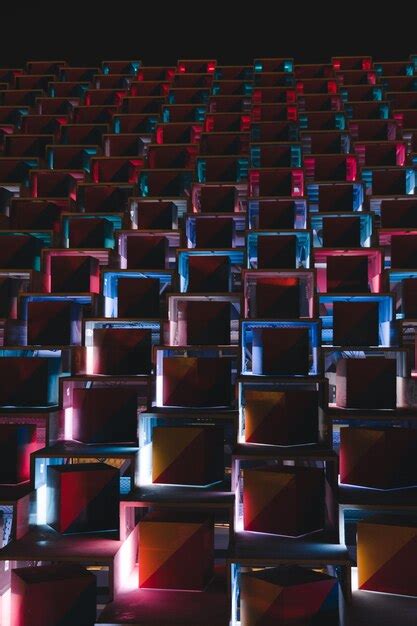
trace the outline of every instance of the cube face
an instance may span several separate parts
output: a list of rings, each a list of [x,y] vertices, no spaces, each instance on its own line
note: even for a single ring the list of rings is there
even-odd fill
[[[4,318],[11,317],[13,312],[13,301],[17,298],[19,282],[10,277],[0,277],[0,318]]]
[[[228,256],[189,256],[189,272],[188,291],[196,293],[217,293],[228,292],[230,288],[231,274],[230,261]]]
[[[318,442],[319,434],[319,399],[318,392],[301,390],[269,391],[247,390],[245,394],[245,439],[246,443],[286,446],[299,445]]]
[[[317,468],[286,468],[270,468],[248,469],[243,471],[243,519],[244,529],[249,531],[296,537],[323,529],[325,524],[325,483],[323,471]]]
[[[51,292],[56,293],[70,293],[89,292],[96,291],[94,278],[98,273],[98,260],[92,257],[86,256],[74,256],[67,255],[63,256],[52,256],[51,261]]]
[[[189,426],[185,427],[157,427],[153,428],[152,451],[152,483],[187,485],[208,485],[220,481],[224,478],[224,446],[223,442],[224,436],[223,428],[214,426],[200,427]]]
[[[69,345],[74,343],[75,337],[74,326],[78,324],[78,333],[80,341],[80,310],[71,302],[57,301],[28,302],[27,340],[29,345]]]
[[[261,328],[253,330],[252,368],[253,374],[266,375],[295,375],[306,376],[309,372],[309,336],[307,328]]]
[[[137,442],[137,422],[138,404],[136,391],[132,390],[127,387],[73,389],[73,439],[89,444],[133,442]]]
[[[92,218],[86,219],[78,218],[72,218],[70,222],[69,231],[69,248],[101,248],[106,247],[106,239],[112,236],[113,230],[112,224],[109,220],[98,218]]]
[[[178,323],[179,341],[180,345],[226,345],[230,343],[231,311],[231,307],[229,302],[214,301],[190,301],[181,302],[178,308]]]
[[[231,360],[227,358],[205,357],[165,357],[163,361],[163,404],[167,406],[201,407],[220,406],[229,406],[232,401]]]
[[[344,212],[348,212],[352,211],[354,203],[354,189],[353,185],[319,185],[319,212],[333,212],[337,211]]]
[[[249,572],[241,575],[240,603],[241,622],[242,626],[256,626],[261,623],[265,626],[300,624],[307,626],[339,626],[338,589],[337,579],[321,573],[295,566],[281,566],[257,572]]]
[[[30,480],[30,456],[38,447],[36,439],[36,425],[4,424],[0,424],[0,478],[1,484],[16,484]]]
[[[364,256],[330,256],[327,260],[327,292],[332,293],[364,293],[369,292],[368,279],[368,259]]]
[[[12,570],[11,582],[12,598],[12,626],[25,626],[29,624],[33,626],[70,626],[75,623],[80,626],[94,626],[96,615],[96,577],[78,565],[60,564],[18,569]]]
[[[35,267],[36,257],[40,255],[41,241],[35,237],[28,235],[13,234],[9,236],[5,236],[1,238],[0,255],[0,267],[3,269],[31,269]]]
[[[410,278],[402,280],[402,301],[404,316],[407,319],[413,319],[417,318],[417,279]]]
[[[256,317],[261,319],[265,318],[278,319],[295,319],[300,317],[300,287],[299,280],[295,278],[276,278],[263,278],[258,280],[256,284]]]
[[[94,374],[121,375],[150,374],[152,367],[151,359],[152,343],[151,330],[130,328],[129,329],[109,328],[103,328],[94,330],[94,349],[95,355],[94,370]]]
[[[340,482],[378,489],[398,489],[417,485],[417,463],[414,452],[417,442],[417,435],[413,429],[397,428],[389,429],[343,428],[341,432],[340,457]]]
[[[214,217],[215,218],[196,219],[196,247],[209,248],[231,248],[233,243],[234,223],[232,218],[225,218],[221,219]]]
[[[377,346],[379,343],[379,308],[377,302],[334,302],[334,313],[333,344],[344,346]]]
[[[47,523],[61,534],[84,533],[108,531],[116,531],[119,527],[119,470],[103,463],[83,463],[72,465],[49,466],[47,472],[47,488],[49,493],[47,513]]]
[[[165,516],[151,515],[142,520],[139,525],[139,588],[176,589],[203,590],[213,576],[214,555],[214,527],[212,521],[202,518],[190,516],[178,516],[176,520],[174,516]]]
[[[49,392],[49,376],[48,359],[37,357],[2,357],[0,360],[0,377],[2,381],[0,388],[0,405],[5,406],[31,406],[44,405],[48,404]]]
[[[296,235],[266,236],[260,235],[258,238],[258,269],[287,269],[296,267]]]
[[[151,229],[168,230],[172,229],[173,225],[174,211],[175,205],[168,201],[154,201],[144,202],[138,201],[138,229]]]
[[[118,296],[118,317],[121,318],[135,317],[139,318],[158,319],[160,316],[160,280],[157,278],[128,278],[120,277],[118,280],[117,292]]]
[[[357,217],[345,217],[341,218],[323,219],[323,246],[328,248],[341,246],[354,247],[360,247],[360,219]]]
[[[386,517],[375,517],[359,522],[357,528],[357,546],[358,580],[359,589],[387,593],[416,596],[417,592],[416,578],[414,574],[417,555],[417,528],[415,519],[406,519],[398,516]]]
[[[168,238],[161,236],[148,236],[144,235],[140,237],[127,237],[127,265],[128,269],[163,269],[167,268]]]
[[[394,235],[391,239],[391,267],[397,269],[409,269],[417,266],[417,236],[411,235]]]
[[[379,357],[372,357],[372,360],[356,358],[338,360],[336,368],[336,405],[343,408],[378,409],[396,409],[396,360]]]
[[[233,213],[235,209],[236,195],[236,191],[234,187],[210,186],[204,186],[201,188],[200,201],[200,207],[202,212],[207,213]]]
[[[292,229],[294,226],[296,208],[295,206],[295,202],[291,200],[285,200],[265,201],[259,200],[259,229]]]

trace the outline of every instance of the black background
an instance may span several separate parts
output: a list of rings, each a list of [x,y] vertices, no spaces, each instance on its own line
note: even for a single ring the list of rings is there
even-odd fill
[[[377,60],[407,58],[410,53],[417,52],[417,9],[410,9],[410,2],[392,2],[392,9],[385,9],[388,3],[344,2],[279,2],[258,0],[239,2],[233,0],[194,2],[114,0],[78,2],[80,1],[3,2],[0,11],[0,67],[22,66],[27,60],[46,59],[64,59],[73,65],[95,65],[103,59],[139,58],[147,65],[170,64],[181,58],[216,58],[222,64],[251,63],[255,56],[293,56],[297,62],[314,62],[327,61],[332,55],[371,54]]]

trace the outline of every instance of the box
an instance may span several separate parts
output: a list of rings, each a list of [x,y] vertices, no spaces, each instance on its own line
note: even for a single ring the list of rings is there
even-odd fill
[[[402,281],[402,306],[405,319],[417,319],[417,279],[413,278],[407,278]]]
[[[153,428],[152,451],[152,483],[205,486],[223,480],[224,476],[224,428],[217,426],[195,426],[173,427],[157,426]]]
[[[0,405],[5,406],[31,406],[44,405],[48,404],[49,394],[49,359],[38,357],[17,357],[9,356],[0,358],[0,379],[2,383],[0,386]]]
[[[278,236],[270,235],[260,235],[258,238],[258,269],[287,269],[296,267],[296,247],[297,243],[295,235],[282,235]]]
[[[150,374],[152,367],[151,359],[152,345],[152,337],[150,329],[127,328],[99,328],[94,330],[93,341],[94,339],[94,365],[93,363],[94,374],[117,375],[125,375]]]
[[[340,359],[336,366],[336,405],[342,408],[375,409],[396,409],[396,377],[397,365],[395,359],[374,356],[367,358],[356,358]]]
[[[294,375],[307,376],[309,372],[309,335],[308,328],[253,328],[252,366],[253,374],[260,375],[269,375],[290,376]]]
[[[393,235],[391,239],[391,268],[398,269],[412,269],[417,267],[417,236],[413,235]]]
[[[287,466],[277,467],[268,467],[243,470],[243,516],[244,530],[257,532],[296,537],[323,529],[325,525],[325,481],[323,472],[320,468],[291,467]]]
[[[300,318],[300,281],[296,278],[291,278],[269,277],[267,278],[261,278],[256,282],[255,293],[255,317],[261,319],[265,318],[286,319]]]
[[[178,325],[179,345],[225,345],[230,344],[231,312],[231,307],[230,302],[218,301],[194,301],[190,300],[179,303],[178,310]]]
[[[42,444],[37,444],[36,435],[36,426],[27,424],[0,424],[0,484],[18,484],[30,480],[30,455]]]
[[[96,291],[96,277],[98,274],[99,263],[97,258],[88,256],[66,255],[53,255],[50,260],[51,268],[51,293],[74,293],[91,292]]]
[[[412,428],[402,428],[397,427],[388,429],[352,428],[342,428],[340,443],[340,483],[349,484],[378,489],[399,489],[417,485],[417,461],[415,453],[417,442],[417,431]]]
[[[165,236],[143,235],[139,239],[135,237],[127,237],[127,269],[167,269],[168,247],[168,240]]]
[[[200,516],[180,514],[159,514],[153,513],[146,516],[139,524],[139,588],[147,588],[203,591],[213,576],[214,556],[214,526],[212,521]]]
[[[233,186],[209,185],[202,185],[200,193],[200,210],[204,213],[232,213],[235,211],[236,197],[236,188]]]
[[[369,292],[368,279],[368,258],[364,256],[329,256],[327,259],[327,293],[362,293]]]
[[[36,263],[36,259],[39,257],[42,244],[41,240],[32,235],[26,234],[14,234],[1,237],[0,256],[0,267],[3,269],[35,269]]]
[[[417,596],[417,580],[415,576],[415,565],[417,557],[417,518],[408,518],[401,516],[374,516],[359,522],[357,526],[357,547],[358,581],[359,589],[379,592],[413,596]]]
[[[323,219],[323,247],[336,248],[340,246],[345,247],[360,247],[361,243],[360,238],[360,219],[356,216],[345,216],[341,218]]]
[[[69,301],[47,301],[38,301],[28,302],[27,309],[27,341],[28,345],[54,345],[61,346],[75,344],[79,344],[81,340],[81,308],[77,303]]]
[[[78,565],[68,564],[46,565],[13,569],[11,575],[11,592],[12,596],[11,621],[12,626],[61,626],[66,623],[78,624],[76,626],[94,626],[96,617],[96,577],[85,569]]]
[[[102,248],[107,247],[105,242],[113,236],[113,226],[110,220],[103,218],[76,218],[72,217],[69,226],[69,248]]]
[[[339,626],[339,616],[338,601],[339,587],[336,579],[324,573],[293,565],[282,565],[278,567],[242,573],[240,583],[240,608],[241,626],[275,626],[279,624],[283,626],[299,625],[306,626]]]
[[[335,301],[333,307],[333,344],[343,346],[375,346],[379,345],[379,306],[378,302],[345,302]]]
[[[47,488],[48,492],[47,511],[47,523],[62,534],[100,532],[107,531],[114,531],[119,529],[119,469],[103,463],[77,463],[62,465],[49,465],[47,469]]]
[[[231,248],[233,243],[234,227],[234,223],[233,218],[228,218],[208,217],[202,220],[197,219],[195,224],[196,230],[196,247],[201,248]]]
[[[231,360],[227,358],[217,357],[164,357],[163,362],[163,405],[191,407],[228,406],[232,403]]]
[[[157,278],[137,278],[119,277],[117,283],[117,316],[120,318],[127,318],[131,317],[141,319],[145,318],[156,319],[160,318],[160,280]]]
[[[269,445],[287,446],[317,443],[319,438],[319,395],[317,391],[307,390],[287,390],[281,391],[251,390],[247,389],[245,393],[244,415],[245,423],[245,442]]]
[[[189,256],[189,270],[188,291],[192,293],[224,293],[229,291],[231,279],[231,268],[229,256]]]
[[[130,442],[137,443],[138,398],[136,390],[125,387],[114,386],[107,388],[102,387],[78,388],[73,388],[72,409],[73,439],[88,444],[112,443],[116,444]]]

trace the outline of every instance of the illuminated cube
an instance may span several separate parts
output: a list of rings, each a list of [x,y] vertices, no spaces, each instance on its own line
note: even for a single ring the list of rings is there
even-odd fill
[[[18,357],[9,356],[0,358],[0,378],[2,382],[0,386],[0,405],[5,406],[31,406],[44,405],[48,404],[50,394],[49,365],[49,359],[38,357]]]
[[[397,269],[412,269],[417,267],[417,236],[413,235],[394,235],[391,239],[391,267]]]
[[[36,425],[6,424],[0,424],[0,484],[16,484],[30,480],[30,455],[37,449],[36,434]]]
[[[99,263],[96,258],[88,256],[65,255],[61,256],[55,255],[51,257],[51,292],[56,293],[98,292],[97,280]]]
[[[356,358],[340,359],[336,366],[336,405],[343,408],[376,409],[396,409],[396,360],[382,357],[373,357],[371,358]]]
[[[357,217],[344,217],[342,218],[323,219],[323,246],[329,248],[342,246],[351,247],[360,247],[360,219]]]
[[[93,369],[95,374],[118,375],[150,374],[152,365],[151,360],[152,343],[151,330],[147,329],[131,328],[100,328],[94,330],[94,358]]]
[[[200,293],[228,292],[230,288],[231,270],[229,257],[225,256],[189,256],[189,271],[188,292]]]
[[[226,345],[230,343],[231,309],[229,302],[215,301],[196,301],[190,300],[180,304],[178,310],[178,321],[179,345]]]
[[[270,235],[266,236],[260,235],[258,238],[258,269],[287,269],[296,267],[296,248],[297,240],[295,235],[284,235],[276,236]]]
[[[164,357],[163,362],[163,406],[169,406],[199,407],[209,406],[229,406],[232,401],[231,360],[227,358],[205,357]]]
[[[103,218],[71,218],[69,226],[69,248],[101,248],[106,247],[106,241],[113,237],[113,226],[110,220]]]
[[[0,268],[5,269],[30,269],[35,268],[36,262],[36,258],[39,257],[42,244],[41,240],[32,235],[26,234],[13,234],[1,237],[0,254]]]
[[[203,590],[210,581],[213,575],[214,555],[214,526],[212,521],[200,516],[189,515],[161,514],[153,513],[146,516],[139,524],[139,588],[199,590]]]
[[[343,346],[375,346],[379,345],[379,307],[378,302],[363,302],[357,301],[349,302],[335,301],[333,308],[334,323],[333,332],[333,344]]]
[[[327,292],[330,293],[360,293],[369,292],[368,279],[368,258],[364,256],[329,256],[327,260]]]
[[[252,370],[254,374],[267,375],[302,375],[306,376],[309,372],[309,334],[307,328],[283,327],[276,328],[254,328],[253,333],[252,366]]]
[[[118,317],[123,318],[133,317],[155,319],[159,318],[160,314],[160,281],[156,278],[137,278],[119,277],[117,284],[117,293],[118,303],[117,305]]]
[[[228,248],[232,247],[234,231],[234,222],[232,218],[224,218],[220,219],[217,217],[208,218],[202,219],[196,219],[196,247],[207,248]]]
[[[300,281],[296,278],[288,278],[272,277],[270,278],[261,278],[256,283],[256,317],[263,319],[290,319],[299,318],[300,314]]]
[[[167,267],[168,247],[168,237],[151,235],[149,236],[144,235],[139,238],[133,237],[127,237],[127,269],[164,269]]]
[[[81,308],[77,303],[69,301],[34,301],[28,303],[27,338],[28,345],[64,345],[79,344],[81,339]]]

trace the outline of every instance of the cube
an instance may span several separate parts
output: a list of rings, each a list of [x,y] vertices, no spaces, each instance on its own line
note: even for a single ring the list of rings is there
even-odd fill
[[[201,212],[206,213],[232,213],[235,211],[236,197],[236,189],[232,186],[203,185],[201,188],[200,197],[200,204]]]
[[[382,357],[372,357],[370,358],[356,358],[340,359],[336,366],[336,405],[342,408],[378,409],[396,409],[396,360]]]
[[[172,406],[199,407],[229,406],[232,401],[231,360],[227,358],[215,357],[164,357],[163,362],[163,404]]]
[[[417,279],[413,278],[409,278],[402,281],[402,306],[405,319],[417,319]]]
[[[297,240],[295,235],[267,236],[260,235],[258,238],[258,269],[287,269],[296,267],[296,246]]]
[[[189,268],[188,291],[196,293],[215,293],[228,292],[230,288],[231,276],[231,270],[229,256],[189,256]]]
[[[214,301],[193,301],[191,300],[180,303],[178,309],[178,323],[179,345],[226,345],[230,343],[231,311],[230,302]]]
[[[332,293],[364,293],[369,292],[368,279],[368,259],[364,256],[330,256],[327,260],[327,292]]]
[[[98,259],[88,256],[65,255],[61,256],[55,255],[51,257],[51,292],[56,293],[70,293],[91,292],[98,293],[98,278],[99,264]]]
[[[127,269],[165,269],[167,266],[168,250],[168,241],[167,237],[162,236],[144,235],[138,238],[136,237],[127,237]]]
[[[30,455],[37,449],[36,432],[36,426],[25,424],[0,424],[0,484],[17,484],[30,480]]]
[[[351,184],[338,184],[334,185],[318,185],[319,193],[319,212],[349,212],[353,210],[354,202],[354,186]]]
[[[28,345],[62,345],[80,344],[81,338],[81,308],[77,303],[69,301],[47,301],[38,301],[28,302],[27,339]]]
[[[260,229],[290,229],[294,228],[295,215],[296,211],[296,205],[293,200],[275,199],[273,200],[259,200],[259,213],[258,224]]]
[[[196,219],[196,247],[207,248],[232,248],[234,229],[234,222],[232,218],[207,217],[203,219]]]
[[[41,240],[29,234],[14,234],[1,237],[0,254],[0,268],[5,269],[34,269],[36,258],[40,255],[40,251],[42,246]]]
[[[79,626],[94,626],[96,618],[96,576],[78,565],[68,564],[46,565],[13,569],[11,575],[11,591],[12,597],[11,626],[63,626],[70,623]]]
[[[284,446],[300,445],[318,442],[319,432],[319,399],[317,391],[303,390],[289,390],[277,391],[251,390],[247,389],[245,393],[244,408],[245,432],[245,442],[250,443]]]
[[[379,345],[379,307],[377,302],[345,302],[335,301],[333,308],[333,344],[343,346],[375,346]]]
[[[284,466],[280,467],[266,466],[262,468],[243,469],[243,518],[244,530],[296,537],[323,529],[325,524],[325,483],[324,474],[321,468],[290,467]]]
[[[347,247],[360,247],[360,218],[355,216],[353,217],[333,218],[329,219],[329,218],[323,220],[323,246],[328,248]]]
[[[253,333],[252,364],[252,370],[253,374],[264,375],[271,375],[288,376],[297,375],[304,376],[308,375],[310,366],[309,349],[309,334],[307,328],[297,328],[279,327],[277,328],[254,328]]]
[[[47,469],[47,488],[48,492],[47,513],[47,523],[61,534],[86,533],[119,530],[119,469],[103,463],[78,463],[80,464],[49,465]]]
[[[151,359],[152,345],[151,329],[127,328],[101,328],[94,331],[94,363],[93,368],[95,374],[116,375],[125,375],[150,374],[152,367]]]
[[[119,277],[117,285],[117,296],[118,300],[117,309],[119,318],[139,318],[158,319],[160,316],[160,280],[157,278],[137,278]]]
[[[50,391],[49,387],[50,383],[49,378],[50,371],[48,359],[40,357],[2,357],[0,360],[0,379],[2,383],[0,386],[0,406],[31,406],[46,405],[49,403]]]
[[[173,228],[174,217],[176,210],[174,203],[167,201],[144,201],[138,200],[137,217],[139,229],[169,230]]]
[[[397,269],[412,269],[417,268],[417,236],[413,235],[394,235],[391,239],[391,267]]]
[[[241,577],[240,590],[240,606],[241,626],[274,626],[280,625],[287,626],[293,625],[312,626],[339,626],[339,617],[338,598],[339,590],[337,579],[326,574],[294,565],[284,565],[277,567],[243,573]]]
[[[113,226],[111,222],[104,218],[71,218],[69,225],[69,248],[102,248],[106,247],[106,241],[113,236]]]
[[[390,516],[373,516],[358,523],[357,528],[357,547],[358,581],[359,589],[379,592],[413,596],[417,596],[417,580],[415,576],[415,565],[417,557],[417,522],[415,518],[394,515]]]
[[[207,585],[213,576],[214,556],[214,526],[212,520],[196,515],[157,514],[153,513],[146,516],[139,524],[139,587],[144,588],[197,590],[202,591]]]
[[[298,279],[292,278],[269,277],[259,279],[256,283],[256,296],[255,307],[256,311],[255,316],[261,319],[265,318],[276,319],[290,319],[299,318],[300,314],[300,283]]]

